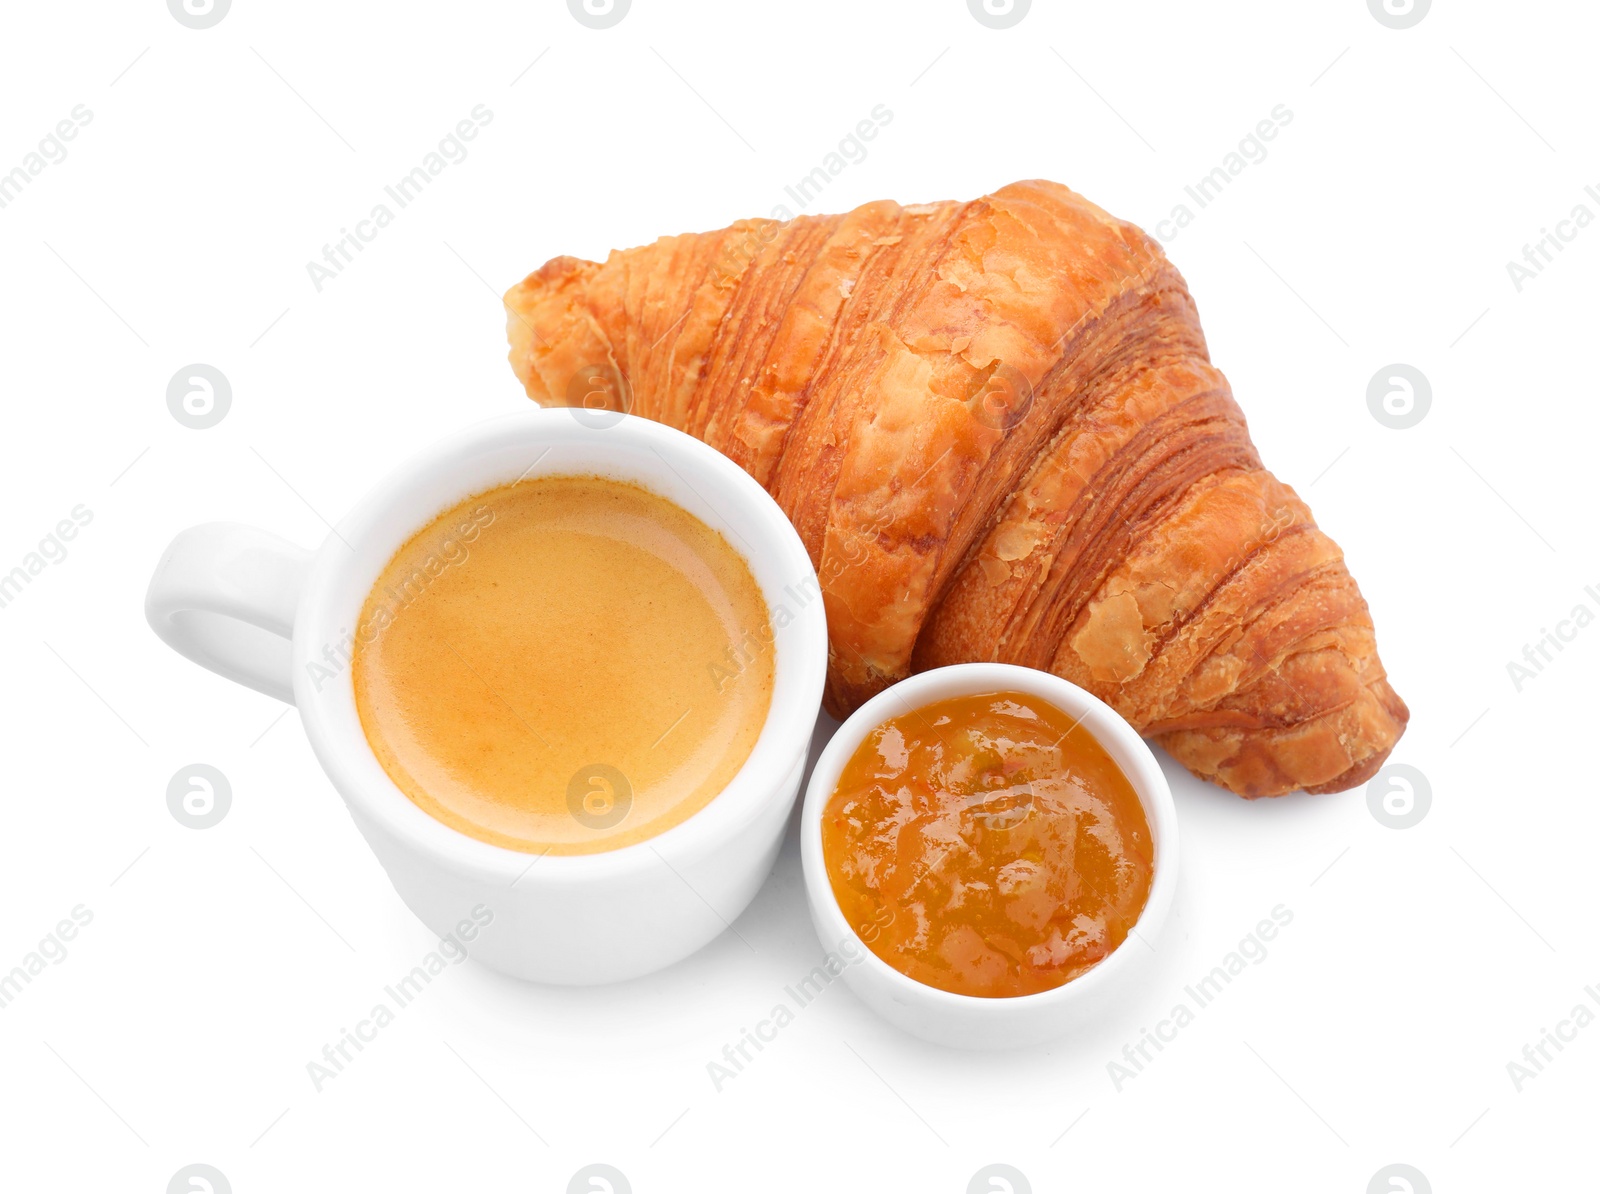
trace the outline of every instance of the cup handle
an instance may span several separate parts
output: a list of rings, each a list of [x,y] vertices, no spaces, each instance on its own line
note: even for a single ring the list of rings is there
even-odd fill
[[[180,654],[225,677],[286,702],[294,704],[291,645],[296,608],[314,554],[273,534],[242,524],[219,522],[194,526],[178,534],[164,552],[152,578],[145,600],[146,619],[159,637]]]

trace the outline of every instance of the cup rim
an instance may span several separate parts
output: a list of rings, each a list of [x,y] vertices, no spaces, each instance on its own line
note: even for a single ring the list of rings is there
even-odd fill
[[[845,973],[862,969],[899,1004],[946,1013],[995,1018],[1046,1012],[1086,1001],[1119,982],[1138,960],[1129,951],[1135,937],[1153,937],[1165,919],[1176,889],[1178,858],[1177,812],[1166,776],[1147,744],[1115,710],[1088,691],[1056,675],[1020,665],[997,663],[970,663],[945,666],[912,675],[872,697],[842,723],[818,759],[809,779],[801,815],[802,871],[819,933],[826,921],[825,949],[836,949],[841,941],[852,941],[863,958]],[[1020,691],[1044,700],[1081,721],[1124,772],[1143,806],[1153,836],[1152,884],[1143,909],[1123,941],[1095,967],[1050,990],[1015,996],[977,996],[948,991],[911,978],[876,955],[848,922],[834,894],[822,850],[821,829],[823,811],[846,764],[869,733],[891,717],[941,699],[998,691]]]
[[[571,855],[520,851],[474,838],[437,820],[408,798],[382,768],[359,723],[350,665],[339,670],[337,682],[315,692],[309,665],[320,658],[314,645],[334,641],[341,619],[333,603],[358,587],[357,614],[377,575],[355,580],[360,552],[350,549],[381,533],[383,562],[429,519],[398,532],[383,527],[400,496],[423,479],[469,478],[485,454],[525,440],[532,446],[559,444],[615,449],[616,475],[659,493],[664,486],[634,472],[626,458],[641,449],[655,454],[697,494],[709,488],[738,504],[730,523],[754,520],[762,529],[738,550],[761,586],[770,619],[774,597],[761,575],[774,571],[816,583],[811,557],[776,501],[736,463],[705,443],[655,421],[622,414],[600,426],[574,419],[568,410],[533,408],[485,419],[435,441],[391,470],[340,521],[314,556],[296,615],[292,652],[296,704],[314,752],[361,825],[371,824],[456,873],[531,889],[623,880],[660,870],[669,857],[689,863],[708,855],[754,820],[804,762],[826,677],[827,636],[819,585],[816,599],[790,613],[794,634],[774,634],[774,687],[766,718],[751,754],[725,787],[688,818],[653,836],[615,849]],[[522,476],[571,475],[577,466],[536,471],[537,461]],[[505,482],[489,477],[475,490],[468,479],[464,497]]]

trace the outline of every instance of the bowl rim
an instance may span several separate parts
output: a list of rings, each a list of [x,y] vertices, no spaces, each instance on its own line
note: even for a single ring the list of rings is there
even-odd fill
[[[941,667],[909,676],[872,697],[842,723],[818,759],[809,779],[801,815],[802,870],[814,920],[825,949],[833,950],[850,940],[863,957],[844,973],[864,972],[900,1004],[967,1016],[1006,1017],[1041,1012],[1081,1003],[1121,981],[1135,961],[1129,948],[1136,937],[1148,947],[1170,910],[1177,883],[1178,841],[1176,808],[1166,776],[1148,745],[1116,711],[1088,691],[1054,674],[1010,663],[968,663]],[[1090,970],[1050,990],[1015,996],[977,996],[948,991],[911,978],[876,955],[848,922],[834,894],[823,855],[821,835],[822,814],[846,763],[869,734],[891,717],[945,698],[1001,691],[1019,691],[1044,700],[1076,719],[1100,742],[1128,778],[1143,806],[1154,844],[1151,887],[1142,911],[1122,942]],[[821,932],[825,921],[832,941]]]
[[[751,754],[725,787],[691,816],[662,832],[616,849],[573,855],[518,851],[472,837],[437,820],[410,800],[381,767],[360,725],[349,666],[321,691],[313,691],[310,666],[322,645],[349,631],[384,563],[428,518],[396,526],[402,495],[421,486],[456,487],[465,498],[504,483],[481,459],[509,448],[575,445],[612,465],[529,466],[521,476],[593,472],[631,480],[679,504],[725,534],[727,523],[743,528],[744,547],[729,539],[755,575],[773,619],[776,577],[817,585],[814,567],[797,533],[772,497],[736,463],[702,441],[657,422],[623,414],[604,426],[585,424],[564,409],[531,408],[477,422],[431,443],[374,483],[316,552],[297,611],[292,650],[296,704],[314,752],[364,830],[370,824],[454,873],[522,889],[565,889],[597,883],[624,884],[677,863],[697,865],[757,818],[804,763],[826,676],[827,634],[821,595],[790,612],[790,621],[774,628],[774,687],[766,718]],[[669,493],[670,484],[634,474],[637,462],[653,453],[716,517]],[[728,516],[707,491],[734,509]]]

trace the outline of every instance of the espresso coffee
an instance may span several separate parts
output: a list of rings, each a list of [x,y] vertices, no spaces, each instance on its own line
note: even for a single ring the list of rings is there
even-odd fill
[[[352,671],[358,711],[366,737],[383,768],[406,796],[437,820],[477,839],[529,853],[582,854],[614,849],[655,836],[695,814],[729,783],[750,754],[766,720],[774,684],[773,634],[765,600],[743,557],[719,533],[673,502],[634,484],[592,476],[557,476],[525,480],[481,493],[443,512],[402,546],[380,575],[362,609]]]

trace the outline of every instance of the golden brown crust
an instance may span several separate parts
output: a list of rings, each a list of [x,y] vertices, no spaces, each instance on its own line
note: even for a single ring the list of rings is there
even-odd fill
[[[1345,788],[1371,777],[1400,736],[1408,715],[1377,658],[1368,611],[1337,550],[1296,495],[1262,467],[1225,377],[1210,364],[1194,305],[1180,276],[1150,238],[1056,183],[1018,182],[976,201],[904,207],[884,200],[843,215],[744,221],[717,232],[666,238],[596,264],[557,257],[506,294],[512,366],[533,399],[554,406],[593,399],[573,377],[607,379],[633,412],[689,431],[731,456],[771,492],[796,526],[818,570],[831,632],[828,709],[840,716],[911,670],[970,660],[997,659],[1051,670],[1096,693],[1196,773],[1249,797]]]

